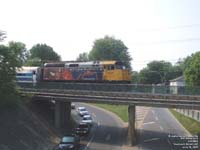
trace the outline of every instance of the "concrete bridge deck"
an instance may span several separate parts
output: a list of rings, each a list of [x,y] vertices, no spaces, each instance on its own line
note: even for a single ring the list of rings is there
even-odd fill
[[[68,90],[46,89],[39,89],[27,88],[25,89],[21,89],[21,94],[32,94],[34,99],[35,98],[42,98],[47,100],[52,99],[60,101],[71,102],[79,102],[100,103],[109,103],[133,105],[144,106],[158,107],[171,108],[178,108],[189,109],[200,110],[200,96],[184,95],[162,94],[139,93],[123,92],[111,92],[99,91],[77,90]]]

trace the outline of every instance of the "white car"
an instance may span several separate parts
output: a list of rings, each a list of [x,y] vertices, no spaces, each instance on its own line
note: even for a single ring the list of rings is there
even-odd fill
[[[86,109],[85,107],[79,107],[78,106],[77,111],[81,117],[82,116],[89,114],[89,113]]]
[[[86,123],[91,126],[92,126],[93,122],[91,115],[85,115],[82,117],[82,121],[80,122]]]

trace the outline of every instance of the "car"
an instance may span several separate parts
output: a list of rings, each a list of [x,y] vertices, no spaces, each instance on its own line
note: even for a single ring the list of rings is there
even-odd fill
[[[88,134],[90,129],[88,124],[86,123],[80,122],[82,123],[79,123],[77,127],[75,129],[76,134],[79,135],[84,135]]]
[[[78,107],[77,109],[78,113],[81,117],[85,115],[89,114],[89,113],[86,109],[85,107]]]
[[[62,138],[58,146],[57,150],[78,150],[80,146],[80,138],[74,134],[68,134],[70,135],[66,135],[63,137]]]
[[[82,121],[80,122],[86,123],[91,126],[92,126],[93,122],[91,115],[85,115],[82,117]]]
[[[73,103],[71,103],[71,109],[75,109],[75,104]]]

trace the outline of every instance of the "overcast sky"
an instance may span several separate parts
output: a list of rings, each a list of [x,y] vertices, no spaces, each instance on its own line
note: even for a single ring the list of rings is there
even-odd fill
[[[38,43],[45,43],[53,48],[57,53],[61,55],[62,60],[74,60],[78,57],[79,53],[88,52],[92,49],[94,40],[102,38],[106,35],[112,36],[123,41],[125,45],[129,48],[129,52],[133,59],[132,64],[133,70],[141,70],[149,61],[156,60],[165,60],[175,63],[179,58],[183,58],[199,50],[200,50],[200,0],[0,0],[0,30],[7,31],[7,38],[5,42],[12,41],[19,41],[25,43],[28,49]]]

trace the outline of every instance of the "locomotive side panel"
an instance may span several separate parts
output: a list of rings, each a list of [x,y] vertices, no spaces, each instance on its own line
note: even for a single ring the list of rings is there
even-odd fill
[[[121,62],[117,61],[104,61],[102,62],[104,70],[103,75],[103,80],[111,82],[113,81],[116,82],[130,82],[131,80],[131,75],[128,69],[125,69],[125,67]]]
[[[43,69],[43,80],[46,81],[77,81],[81,80],[90,81],[102,81],[103,77],[103,71],[101,70],[92,70],[70,69],[64,68],[52,67],[48,67]]]
[[[130,75],[128,71],[129,70],[121,70],[117,69],[115,70],[104,70],[103,77],[104,80],[111,81],[129,81],[131,80]]]
[[[93,81],[102,81],[102,79],[103,71],[101,70],[85,70],[81,71],[79,75],[78,75],[76,79],[79,80],[85,80],[88,81],[86,80]]]
[[[62,68],[58,67],[47,67],[43,69],[43,80],[46,81],[52,81],[50,80],[56,81],[61,80],[62,75],[61,71],[62,73]]]
[[[113,82],[122,82],[120,81],[130,82],[131,80],[131,76],[129,70],[125,68],[121,62],[115,61],[97,61],[95,62],[74,62],[62,63],[47,63],[42,69],[42,77],[43,81],[78,81],[82,82],[83,81],[88,82],[92,81],[93,82],[105,82],[109,81]]]

